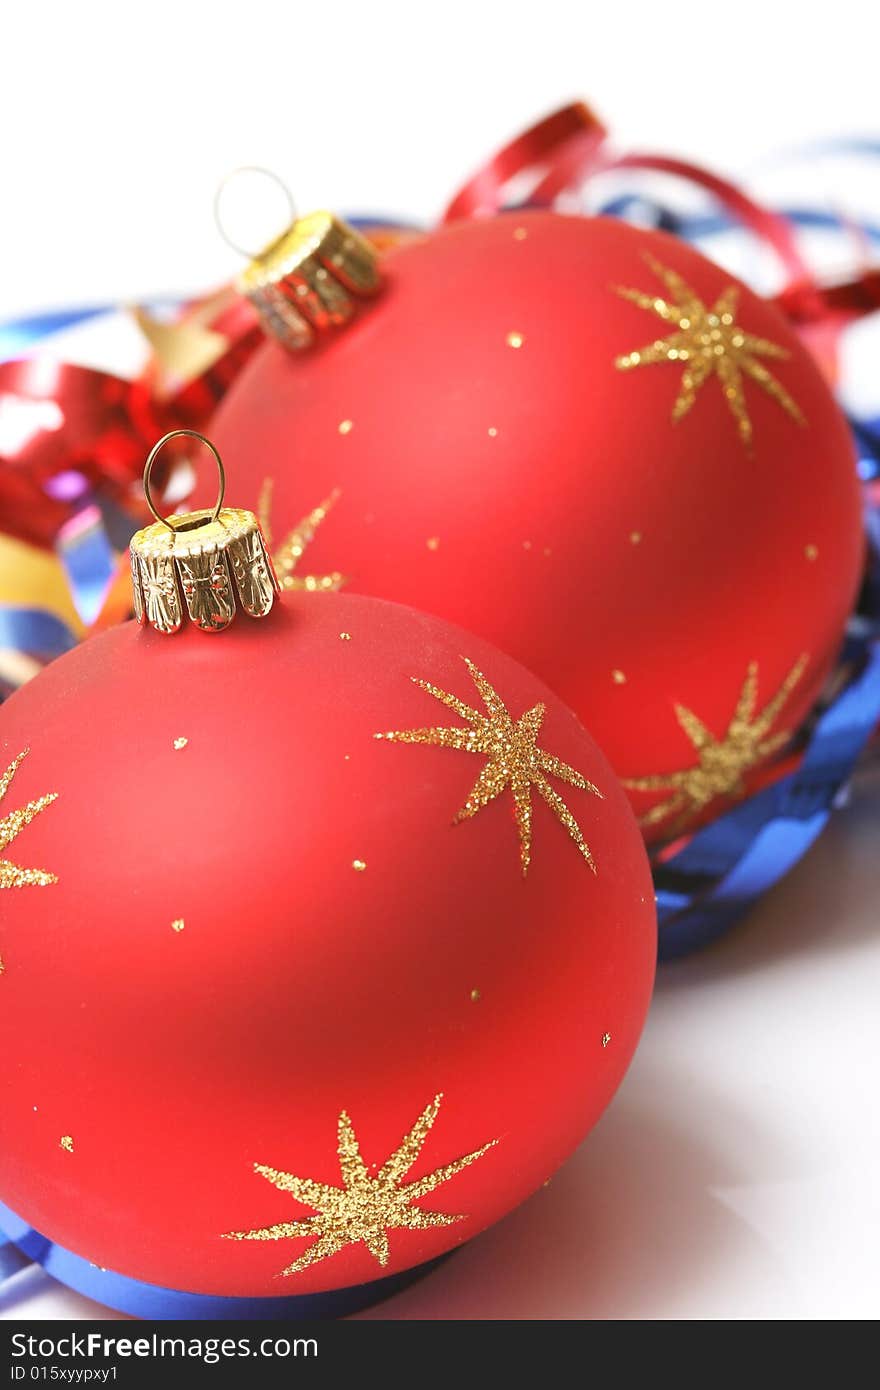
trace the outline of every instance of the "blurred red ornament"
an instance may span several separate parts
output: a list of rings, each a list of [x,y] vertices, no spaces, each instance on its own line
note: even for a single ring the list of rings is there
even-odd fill
[[[859,581],[864,543],[855,462],[846,425],[815,365],[777,309],[680,241],[613,221],[538,212],[457,224],[386,256],[383,299],[342,335],[293,360],[271,341],[261,348],[223,402],[213,422],[216,441],[234,463],[250,506],[270,476],[276,536],[292,525],[313,498],[341,489],[334,516],[332,558],[358,590],[407,602],[475,629],[540,674],[583,717],[621,777],[642,783],[631,791],[654,836],[669,836],[728,804],[808,714],[833,663]],[[315,567],[327,569],[329,541],[317,537]]]
[[[59,659],[0,710],[3,1006],[0,1030],[7,1066],[0,1130],[0,1199],[48,1237],[97,1265],[165,1287],[232,1295],[286,1295],[358,1284],[426,1261],[480,1231],[540,1185],[572,1150],[608,1103],[634,1050],[649,1000],[655,949],[652,890],[644,851],[627,801],[597,748],[562,702],[507,656],[437,619],[362,596],[286,595],[261,624],[240,615],[224,636],[205,637],[189,625],[172,637],[125,623]]]

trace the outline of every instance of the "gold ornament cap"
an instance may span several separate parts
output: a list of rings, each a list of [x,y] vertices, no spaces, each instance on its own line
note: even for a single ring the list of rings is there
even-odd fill
[[[231,625],[239,606],[251,618],[266,618],[281,590],[259,521],[252,511],[224,507],[225,473],[220,455],[213,444],[196,430],[180,429],[165,435],[152,449],[146,463],[143,482],[147,503],[156,521],[131,537],[130,556],[134,613],[137,621],[167,635],[177,632],[187,619],[202,631],[216,634]],[[155,508],[150,488],[150,474],[157,455],[167,442],[182,435],[198,440],[212,452],[219,471],[218,497],[213,510],[206,509],[163,518]]]
[[[349,322],[358,311],[358,301],[376,295],[381,283],[376,250],[353,228],[330,212],[321,211],[297,218],[285,232],[253,258],[236,283],[239,291],[252,302],[266,331],[293,352],[310,347],[321,333]]]

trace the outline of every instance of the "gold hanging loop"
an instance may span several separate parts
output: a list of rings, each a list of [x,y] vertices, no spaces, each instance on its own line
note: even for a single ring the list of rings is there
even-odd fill
[[[165,634],[178,632],[186,618],[203,632],[220,632],[231,624],[239,606],[252,618],[263,618],[271,611],[280,587],[258,519],[250,510],[223,507],[226,483],[225,472],[218,450],[207,437],[191,429],[177,429],[167,434],[152,447],[146,462],[143,479],[145,498],[155,522],[131,537],[130,556],[134,615],[138,622]],[[158,513],[151,492],[151,472],[158,454],[167,442],[181,436],[193,438],[209,448],[217,464],[219,485],[214,509],[205,509],[167,518]]]
[[[222,508],[226,487],[226,477],[222,459],[215,445],[205,436],[196,430],[185,428],[180,428],[167,433],[154,444],[147,458],[143,475],[143,487],[148,507],[155,520],[173,532],[178,529],[171,521],[160,514],[154,503],[150,486],[150,477],[156,458],[167,443],[178,437],[187,437],[195,439],[206,447],[213,455],[218,471],[219,484],[217,500],[210,519],[216,523]]]
[[[257,165],[243,165],[230,170],[221,180],[215,192],[213,204],[214,221],[220,236],[227,246],[246,259],[253,260],[260,254],[258,250],[244,247],[229,235],[222,213],[223,198],[231,183],[242,175],[255,174],[270,180],[282,191],[286,199],[288,208],[288,224],[293,224],[297,216],[296,204],[288,186],[278,174],[268,168]]]
[[[291,193],[282,180],[270,171],[259,166],[241,166],[222,179],[214,198],[214,215],[220,235],[229,246],[248,258],[248,263],[236,281],[237,290],[253,304],[265,332],[293,353],[311,347],[324,335],[341,329],[360,314],[366,301],[375,296],[381,286],[378,254],[374,246],[352,226],[326,210],[298,216]],[[222,197],[231,180],[245,172],[259,173],[273,179],[288,196],[290,221],[286,229],[258,252],[252,253],[228,235],[222,215]]]

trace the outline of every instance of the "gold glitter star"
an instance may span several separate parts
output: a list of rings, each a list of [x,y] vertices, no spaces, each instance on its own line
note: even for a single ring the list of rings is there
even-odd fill
[[[497,1139],[413,1182],[401,1183],[417,1160],[438,1113],[443,1095],[439,1093],[421,1114],[398,1148],[372,1178],[362,1156],[349,1115],[343,1110],[338,1119],[338,1155],[343,1186],[336,1187],[256,1163],[255,1170],[275,1187],[318,1212],[311,1218],[225,1234],[224,1238],[239,1240],[274,1240],[318,1237],[313,1244],[280,1274],[287,1277],[337,1253],[347,1245],[363,1242],[379,1264],[386,1267],[389,1259],[388,1232],[394,1229],[420,1230],[448,1226],[464,1220],[464,1216],[423,1210],[411,1204],[435,1190],[485,1154],[496,1143]]]
[[[25,807],[10,813],[0,821],[0,855],[31,822],[56,799],[58,793],[50,793],[28,803]],[[0,857],[0,889],[4,889],[28,886],[46,886],[58,882],[55,874],[36,869],[24,869],[5,859]],[[9,766],[0,778],[0,803],[4,799],[22,762],[30,750],[26,748]]]
[[[574,769],[536,746],[545,713],[544,703],[538,704],[514,721],[495,689],[471,661],[463,658],[489,714],[484,716],[454,696],[415,676],[414,683],[466,720],[470,727],[432,728],[376,733],[375,738],[413,744],[435,745],[484,755],[488,759],[461,810],[454,817],[453,825],[472,817],[510,786],[519,834],[522,871],[525,877],[531,858],[532,824],[531,790],[533,785],[568,832],[592,871],[597,872],[591,852],[571,811],[547,779],[546,773],[601,798],[603,793]]]
[[[671,415],[676,422],[690,411],[703,384],[716,372],[743,443],[748,447],[754,434],[746,403],[744,376],[751,378],[801,426],[806,420],[790,395],[759,358],[788,359],[789,351],[768,340],[750,333],[735,322],[739,290],[734,284],[726,287],[710,310],[683,278],[648,255],[645,260],[673,297],[669,300],[631,288],[616,287],[618,294],[676,327],[666,338],[659,338],[642,348],[617,357],[614,364],[622,371],[663,362],[681,363],[683,367],[680,390]]]
[[[671,773],[624,780],[626,788],[649,792],[662,791],[670,794],[650,809],[641,819],[642,825],[651,826],[671,816],[679,816],[671,830],[677,832],[719,797],[738,798],[745,794],[744,774],[784,746],[792,736],[788,731],[770,734],[790,695],[803,674],[809,658],[802,654],[775,695],[755,719],[758,675],[758,662],[751,662],[732,718],[724,736],[718,741],[696,715],[686,707],[676,704],[675,711],[679,723],[698,754],[698,766]]]
[[[274,552],[273,559],[282,589],[290,591],[336,592],[346,584],[346,577],[337,572],[321,575],[297,576],[295,570],[306,549],[313,539],[318,526],[322,523],[340,495],[337,489],[319,506],[302,519]],[[272,478],[265,478],[258,505],[258,515],[268,548],[272,550],[271,525],[271,505],[273,482]]]

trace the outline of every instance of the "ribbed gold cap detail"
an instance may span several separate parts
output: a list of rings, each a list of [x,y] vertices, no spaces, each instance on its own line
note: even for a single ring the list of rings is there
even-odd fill
[[[223,508],[215,518],[212,510],[195,511],[152,524],[134,534],[129,545],[135,620],[164,633],[177,633],[186,618],[205,633],[223,631],[234,619],[239,605],[250,617],[263,618],[270,612],[280,588],[257,517],[248,510]]]
[[[376,251],[364,237],[330,212],[320,211],[297,219],[282,235],[252,260],[237,282],[239,290],[253,303],[267,332],[293,351],[309,347],[320,333],[348,322],[358,310],[357,300],[375,295],[381,284]]]

